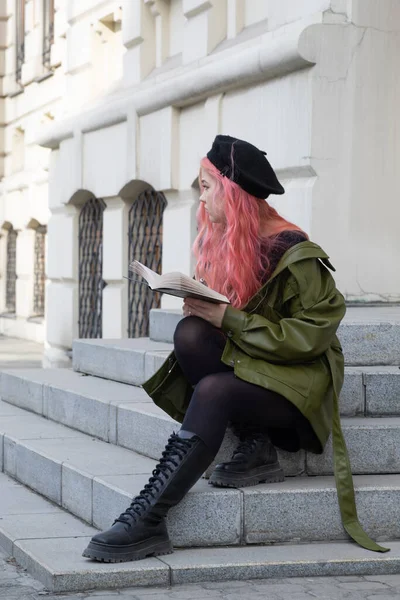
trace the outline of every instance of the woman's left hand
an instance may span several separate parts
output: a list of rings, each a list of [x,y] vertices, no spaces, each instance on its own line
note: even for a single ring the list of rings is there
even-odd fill
[[[198,316],[209,322],[217,328],[221,328],[221,327],[227,304],[217,304],[192,298],[186,298],[184,301],[185,313],[189,316]]]

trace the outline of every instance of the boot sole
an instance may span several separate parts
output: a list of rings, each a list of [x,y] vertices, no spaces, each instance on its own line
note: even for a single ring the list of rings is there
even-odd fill
[[[114,563],[140,560],[149,557],[153,557],[162,555],[173,554],[172,544],[168,541],[163,541],[143,542],[130,546],[121,547],[101,544],[91,541],[81,556],[101,562]]]
[[[283,469],[279,468],[274,470],[258,468],[242,474],[236,473],[232,473],[214,472],[209,479],[209,484],[215,487],[230,487],[235,488],[253,486],[264,483],[276,483],[285,481]]]

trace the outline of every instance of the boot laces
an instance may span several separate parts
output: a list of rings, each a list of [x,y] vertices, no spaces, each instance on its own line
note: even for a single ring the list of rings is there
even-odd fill
[[[164,484],[165,480],[169,480],[170,475],[179,464],[183,457],[187,454],[193,443],[193,438],[189,439],[180,438],[177,434],[173,433],[170,437],[159,462],[154,469],[148,482],[137,496],[132,501],[129,507],[115,520],[113,524],[120,522],[125,523],[131,526],[132,517],[134,521],[144,513],[148,507],[152,505],[152,500],[154,500]]]
[[[262,441],[266,441],[266,437],[262,434],[253,434],[241,440],[241,441],[234,451],[232,458],[239,454],[250,454],[255,451],[257,442]]]

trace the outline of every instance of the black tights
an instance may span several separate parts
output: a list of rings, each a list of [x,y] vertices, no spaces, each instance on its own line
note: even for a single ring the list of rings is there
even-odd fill
[[[195,388],[182,425],[183,430],[197,434],[212,451],[216,454],[220,446],[229,422],[255,428],[259,431],[264,431],[269,428],[294,428],[298,417],[298,410],[294,405],[281,395],[237,378],[234,374],[233,369],[220,362],[226,339],[224,333],[201,318],[192,316],[184,318],[179,322],[174,335],[174,348],[177,359],[186,377]]]

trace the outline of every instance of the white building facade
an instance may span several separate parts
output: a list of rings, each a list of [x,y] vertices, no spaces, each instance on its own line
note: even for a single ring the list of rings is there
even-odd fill
[[[139,285],[127,282],[129,260],[135,257],[156,268],[194,273],[190,249],[196,233],[195,215],[198,202],[197,178],[200,158],[206,153],[218,132],[246,139],[266,151],[287,193],[272,202],[281,213],[303,227],[328,253],[337,269],[336,281],[349,302],[400,302],[400,237],[397,230],[400,219],[400,178],[397,167],[400,157],[400,83],[396,75],[400,44],[400,3],[396,0],[130,0],[120,1],[70,0],[58,6],[54,16],[65,14],[65,49],[60,68],[62,95],[57,97],[51,125],[40,129],[41,117],[36,119],[36,138],[29,138],[43,159],[43,198],[35,200],[26,166],[21,172],[22,189],[14,190],[12,173],[3,178],[1,255],[4,264],[9,225],[24,231],[24,239],[31,239],[32,224],[47,224],[45,366],[68,364],[72,340],[78,337],[122,338],[144,335],[150,297]],[[27,320],[25,282],[29,280],[18,257],[29,254],[18,231],[17,275],[17,317]],[[20,197],[22,220],[9,216],[14,192]],[[162,308],[179,308],[182,301],[164,295]],[[28,198],[50,215],[26,211]],[[5,268],[3,263],[0,294],[5,295]],[[49,164],[48,206],[44,199]],[[9,106],[16,99],[5,98]]]
[[[1,0],[0,5],[0,264],[0,334],[25,338],[42,342],[45,336],[44,320],[45,310],[45,265],[47,224],[50,214],[48,207],[48,172],[50,152],[35,142],[38,130],[61,114],[64,91],[64,76],[61,64],[65,52],[67,24],[62,4],[50,0]]]

